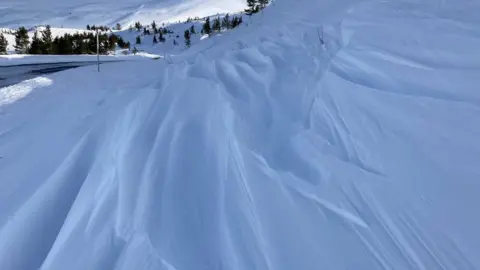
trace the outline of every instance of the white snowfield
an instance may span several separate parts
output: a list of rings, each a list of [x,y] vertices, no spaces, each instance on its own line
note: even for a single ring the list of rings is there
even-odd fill
[[[134,24],[137,20],[144,24],[149,24],[155,19],[157,23],[177,21],[183,21],[190,17],[202,17],[212,15],[218,13],[228,13],[240,11],[245,8],[245,0],[151,0],[147,1],[141,0],[120,0],[116,1],[108,0],[2,0],[0,3],[0,27],[16,28],[20,26],[32,27],[40,24],[44,25],[49,24],[56,27],[67,27],[85,29],[87,24],[106,25],[113,26],[117,23],[124,25]]]
[[[97,62],[97,55],[26,55],[12,54],[10,55],[0,55],[0,68],[4,67],[20,65],[42,64],[55,63],[62,63],[85,62]],[[162,56],[146,53],[141,52],[135,55],[130,54],[128,55],[101,55],[99,59],[103,62],[136,61],[141,60],[148,60],[160,58]]]
[[[386,1],[322,0],[279,0],[237,30],[197,44],[170,64],[165,61],[124,62],[106,65],[99,75],[92,66],[45,76],[27,94],[11,103],[0,103],[0,269],[82,270],[86,269],[153,270],[269,269],[273,270],[362,269],[480,269],[480,196],[480,2],[464,0]],[[318,40],[323,27],[324,45]]]

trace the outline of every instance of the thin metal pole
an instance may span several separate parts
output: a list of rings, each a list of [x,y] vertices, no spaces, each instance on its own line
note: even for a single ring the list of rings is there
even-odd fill
[[[97,35],[97,68],[98,72],[100,72],[100,68],[99,55],[99,51],[100,47],[99,42],[99,31],[100,30],[96,29]]]

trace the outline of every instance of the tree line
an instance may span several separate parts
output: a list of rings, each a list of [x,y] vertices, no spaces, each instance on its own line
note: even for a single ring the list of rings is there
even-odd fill
[[[242,16],[234,16],[232,17],[228,14],[222,18],[218,17],[211,22],[210,17],[206,18],[200,33],[209,35],[209,36],[215,32],[219,33],[223,30],[227,30],[235,28],[242,24],[243,20]],[[151,28],[154,32],[152,41],[154,45],[155,44],[160,42],[162,43],[166,42],[165,34],[171,34],[174,32],[166,28],[161,27],[157,28],[155,21],[151,23]],[[184,31],[184,37],[186,47],[191,47],[191,39],[192,35],[197,34],[194,24],[192,26]],[[142,26],[139,22],[135,23],[135,28],[139,31],[143,28],[143,36],[151,35],[150,30]],[[136,38],[135,44],[141,44],[142,42],[141,35],[138,35]],[[179,44],[174,38],[173,42],[175,46]],[[178,34],[176,38],[179,38]],[[190,18],[190,23],[192,20]]]
[[[97,36],[93,33],[79,33],[69,34],[67,33],[62,36],[53,37],[50,26],[46,26],[44,30],[35,32],[31,40],[28,35],[28,30],[24,27],[20,27],[15,33],[15,42],[14,47],[16,52],[20,54],[54,54],[58,55],[81,54],[97,54]],[[100,54],[107,54],[111,51],[114,51],[117,45],[122,48],[130,49],[130,43],[124,41],[121,37],[111,34],[99,34],[99,50]],[[8,43],[2,33],[0,35],[0,53],[6,54],[6,48]]]
[[[202,27],[201,33],[204,34],[210,35],[214,32],[220,32],[223,30],[227,30],[235,28],[239,26],[243,21],[243,20],[242,16],[237,17],[237,16],[232,17],[231,19],[228,13],[227,15],[222,18],[224,19],[220,19],[220,17],[215,18],[212,24],[209,17],[207,17]]]
[[[16,52],[22,54],[97,54],[96,41],[96,36],[93,32],[84,33],[66,34],[53,38],[50,26],[47,25],[44,30],[35,32],[30,43],[28,31],[25,27],[21,27],[14,32],[15,38],[15,43],[14,47]],[[216,17],[211,21],[210,17],[206,18],[200,33],[208,35],[235,28],[242,24],[243,20],[242,15],[232,17],[228,14],[222,18]],[[138,31],[143,31],[142,36],[151,35],[153,31],[153,44],[166,42],[165,35],[174,33],[165,27],[160,27],[153,21],[150,26],[143,26],[139,21],[129,28],[131,32],[134,28]],[[109,51],[114,51],[117,45],[123,49],[131,49],[131,42],[125,42],[120,36],[105,33],[99,34],[100,54],[108,54]],[[269,0],[247,0],[248,3],[255,3],[251,7],[251,14],[257,12],[268,4]],[[197,33],[193,24],[192,26],[184,31],[184,40],[187,47],[191,46],[191,36]],[[4,35],[0,32],[0,54],[6,54],[8,43]],[[87,25],[88,30],[99,30],[106,31],[111,29],[103,26]],[[142,44],[141,35],[136,37],[135,44]],[[115,26],[116,30],[121,30],[121,24]],[[173,39],[174,45],[178,45],[177,41]]]
[[[87,25],[86,28],[88,30],[95,31],[97,30],[102,31],[104,32],[112,30],[107,26],[101,26],[91,25],[93,26]],[[117,25],[119,25],[118,23]],[[118,30],[120,30],[119,28]]]

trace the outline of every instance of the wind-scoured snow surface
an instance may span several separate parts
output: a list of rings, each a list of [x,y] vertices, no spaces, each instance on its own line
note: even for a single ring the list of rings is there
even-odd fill
[[[41,84],[28,82],[18,85],[23,94],[0,104],[0,269],[82,270],[87,269],[158,269],[173,270],[230,269],[480,269],[480,217],[478,213],[480,181],[480,5],[474,1],[278,1],[240,28],[195,46],[171,65],[163,61],[107,64],[98,75],[92,66],[42,77]],[[0,90],[0,97],[11,97],[15,86]],[[323,27],[325,46],[318,40]]]

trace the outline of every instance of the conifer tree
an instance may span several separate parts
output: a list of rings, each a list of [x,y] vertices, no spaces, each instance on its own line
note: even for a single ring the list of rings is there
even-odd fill
[[[202,29],[202,33],[205,34],[210,35],[212,33],[212,29],[210,23],[210,19],[211,18],[207,17]]]
[[[73,54],[74,49],[73,46],[73,40],[71,35],[69,34],[65,34],[60,40],[61,42],[59,47],[61,52],[61,54],[67,55],[69,54]]]
[[[35,31],[34,35],[33,36],[32,41],[29,48],[28,53],[31,54],[41,54],[43,45],[38,35],[38,31]]]
[[[159,35],[159,39],[158,37],[159,42],[164,43],[166,40],[166,38],[164,37],[162,32],[160,30]]]
[[[185,42],[186,46],[189,47],[191,46],[191,39],[190,32],[189,30],[185,30],[184,34]]]
[[[126,44],[122,37],[121,36],[117,36],[117,43],[120,48],[124,49],[126,48]]]
[[[91,54],[92,54],[96,53],[97,49],[96,35],[95,34],[90,32],[91,33],[86,34],[86,40],[87,40],[86,44],[87,50],[86,48],[86,53]]]
[[[247,4],[248,8],[246,9],[245,10],[246,14],[248,15],[252,15],[252,14],[257,12],[258,10],[257,5],[257,1],[259,0],[247,0]]]
[[[51,28],[48,24],[45,29],[41,32],[42,36],[41,40],[42,46],[42,54],[52,54],[52,35]]]
[[[231,28],[236,28],[238,25],[238,17],[234,16],[232,19],[231,24]]]
[[[109,51],[115,51],[116,47],[116,46],[118,43],[119,37],[113,34],[108,36],[108,45],[107,47]]]
[[[141,44],[141,40],[140,36],[137,36],[136,39],[136,44]]]
[[[122,28],[120,23],[117,23],[116,26],[116,30],[120,31]]]
[[[190,28],[190,34],[196,34],[196,33],[194,25],[193,24]]]
[[[16,31],[15,36],[15,42],[16,44],[14,46],[16,52],[20,54],[25,54],[28,52],[29,42],[28,32],[26,28],[25,27],[21,27]]]
[[[153,35],[153,44],[157,44],[158,42],[156,35]]]
[[[262,9],[266,7],[268,5],[269,1],[270,0],[258,0],[258,2],[261,9],[262,7]]]
[[[231,23],[229,14],[225,14],[227,15],[223,18],[221,27],[225,29],[230,29],[232,25]]]
[[[59,37],[55,37],[55,39],[53,39],[52,44],[52,54],[58,54],[59,48],[58,50]]]
[[[7,50],[8,42],[4,35],[2,34],[4,33],[0,33],[0,55],[2,55],[7,54]]]
[[[151,25],[152,29],[155,31],[157,28],[156,22],[154,20]]]
[[[84,36],[85,35],[76,33],[72,38],[73,40],[73,53],[76,54],[86,54],[87,52],[87,48],[86,43],[84,39]]]
[[[62,36],[58,38],[58,41],[56,38],[56,46],[57,50],[56,54],[57,54],[61,55],[66,54],[67,49],[66,48],[66,42],[64,36]]]
[[[235,28],[239,26],[243,21],[243,20],[242,16],[238,17],[235,16],[232,20],[232,28]]]
[[[143,27],[141,23],[137,21],[135,24],[135,29],[136,27],[137,31],[140,31],[142,28]]]
[[[215,19],[214,20],[212,27],[213,31],[220,32],[221,30],[221,22],[219,17],[218,17]]]
[[[87,24],[86,28],[87,30],[91,30],[91,29],[90,25]]]

